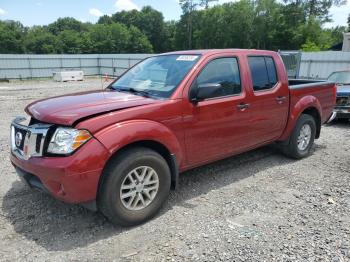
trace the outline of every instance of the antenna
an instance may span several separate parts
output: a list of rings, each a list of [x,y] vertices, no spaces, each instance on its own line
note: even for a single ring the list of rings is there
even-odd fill
[[[104,83],[109,81],[109,77],[107,73],[105,73],[103,77],[101,74],[101,87],[103,91],[105,89],[104,84]]]

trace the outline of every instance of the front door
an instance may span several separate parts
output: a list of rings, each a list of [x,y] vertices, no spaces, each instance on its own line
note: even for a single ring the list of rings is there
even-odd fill
[[[189,108],[184,116],[185,127],[185,137],[187,161],[188,165],[192,166],[209,161],[211,161],[239,151],[248,146],[249,131],[249,112],[244,106],[246,98],[246,94],[245,90],[242,86],[238,63],[238,59],[234,57],[221,57],[210,60],[198,75],[191,88],[209,88],[220,85],[220,87],[208,97],[197,103],[189,103]]]

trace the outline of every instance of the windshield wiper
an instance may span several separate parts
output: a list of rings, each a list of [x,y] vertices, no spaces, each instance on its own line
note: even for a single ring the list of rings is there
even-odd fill
[[[133,88],[115,88],[115,90],[125,92],[129,92],[134,94],[139,95],[146,97],[150,97],[151,95],[148,91],[142,90],[137,90]]]

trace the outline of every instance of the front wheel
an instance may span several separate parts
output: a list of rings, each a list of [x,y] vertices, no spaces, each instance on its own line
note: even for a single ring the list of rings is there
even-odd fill
[[[120,153],[108,165],[104,172],[104,176],[99,191],[98,205],[101,212],[114,224],[126,226],[130,226],[142,223],[156,214],[166,199],[170,191],[171,177],[169,168],[164,158],[155,151],[145,148],[133,148]]]
[[[315,138],[316,132],[316,124],[315,119],[311,116],[306,114],[302,114],[299,118],[293,131],[289,139],[289,143],[287,145],[283,145],[282,148],[283,153],[289,157],[297,159],[303,158],[309,155]]]

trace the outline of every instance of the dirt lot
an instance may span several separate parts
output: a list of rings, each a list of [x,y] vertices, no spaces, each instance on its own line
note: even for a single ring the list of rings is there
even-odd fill
[[[78,206],[72,206],[61,203],[46,195],[29,189],[19,181],[9,161],[9,127],[11,119],[17,115],[23,115],[24,106],[34,100],[55,95],[90,89],[101,89],[101,82],[97,78],[80,83],[54,83],[49,81],[35,82],[0,83],[0,170],[1,174],[0,193],[0,261],[28,260],[33,261],[101,260],[130,261],[234,261],[350,261],[350,123],[340,122],[323,128],[321,139],[317,140],[312,154],[309,158],[298,161],[288,159],[278,153],[272,146],[266,147],[187,172],[180,176],[180,188],[173,192],[159,215],[148,223],[132,228],[113,227],[102,215],[90,212]]]

